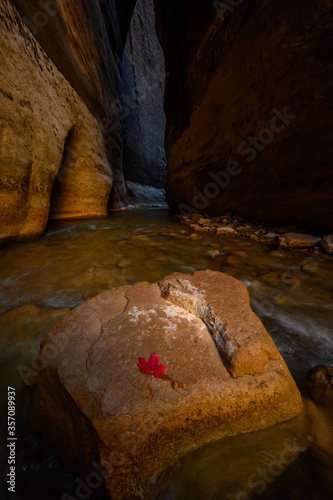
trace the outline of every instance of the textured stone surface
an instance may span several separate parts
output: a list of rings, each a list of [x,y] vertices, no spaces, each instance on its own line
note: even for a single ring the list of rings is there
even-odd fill
[[[165,54],[167,74],[165,107],[167,116],[166,149],[168,162],[167,197],[172,210],[176,212],[185,205],[212,215],[219,215],[230,209],[243,216],[273,224],[296,224],[314,231],[330,231],[333,227],[333,171],[331,167],[332,143],[328,133],[332,128],[332,93],[328,76],[332,74],[332,32],[330,28],[332,13],[330,2],[305,0],[272,2],[267,0],[234,2],[232,6],[225,2],[155,0],[158,30]],[[258,139],[256,147],[250,144],[250,137]]]
[[[319,241],[320,246],[324,249],[324,251],[330,254],[332,254],[333,252],[333,234],[331,234],[326,236]]]
[[[41,234],[47,222],[52,195],[51,218],[95,217],[107,215],[108,201],[113,181],[115,198],[125,197],[125,189],[122,170],[121,102],[122,98],[121,63],[122,53],[135,0],[125,2],[115,1],[39,2],[14,0],[18,13],[9,0],[3,0],[0,7],[1,18],[0,22],[1,64],[0,80],[1,160],[0,180],[1,200],[0,211],[1,239],[18,237],[23,238]]]
[[[315,247],[319,242],[320,238],[309,235],[300,234],[296,233],[287,233],[277,237],[280,248],[285,248],[299,250],[311,248]]]
[[[2,55],[0,95],[1,149],[0,189],[1,193],[1,229],[0,240],[18,236],[22,238],[42,234],[49,216],[51,195],[54,185],[60,189],[53,191],[53,206],[50,213],[59,218],[106,215],[108,200],[112,184],[112,174],[107,159],[103,136],[98,121],[42,49],[22,22],[14,8],[6,0],[1,3],[0,38]]]
[[[148,483],[177,457],[205,443],[230,434],[261,429],[299,414],[302,410],[302,401],[294,381],[272,340],[250,308],[249,296],[244,285],[231,277],[211,271],[202,271],[193,275],[174,274],[155,284],[142,283],[110,290],[83,304],[58,320],[41,345],[41,352],[32,364],[25,383],[31,388],[31,415],[33,426],[79,477],[85,477],[93,471],[92,463],[101,463],[106,472],[105,485],[110,498],[144,498]],[[155,351],[161,359],[161,363],[168,366],[167,376],[183,385],[172,386],[170,379],[154,379],[150,381],[151,394],[148,388],[150,377],[140,372],[137,364],[139,356],[147,358]]]
[[[165,73],[164,56],[156,35],[153,0],[138,0],[133,15],[123,57],[124,114],[123,135],[123,166],[125,179],[130,182],[162,188],[164,184],[164,179],[166,164],[164,145],[165,117],[163,106]]]

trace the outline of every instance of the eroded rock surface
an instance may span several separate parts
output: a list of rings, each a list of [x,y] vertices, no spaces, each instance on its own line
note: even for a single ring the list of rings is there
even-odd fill
[[[31,366],[25,381],[31,390],[31,415],[33,426],[79,477],[85,477],[94,470],[92,463],[102,464],[105,472],[104,483],[109,498],[143,498],[152,479],[177,457],[205,443],[230,434],[261,429],[293,417],[302,412],[302,401],[294,381],[272,340],[250,308],[249,296],[244,285],[230,276],[210,271],[201,271],[191,275],[174,274],[155,284],[143,283],[109,290],[81,305],[57,321],[42,344],[40,353]],[[139,356],[147,358],[155,351],[168,368],[168,379],[152,379],[139,371],[137,364]]]
[[[41,234],[45,227],[50,212],[54,219],[106,216],[112,185],[118,197],[124,196],[125,189],[122,174],[122,154],[121,107],[122,99],[121,58],[135,0],[126,3],[114,0],[93,3],[85,0],[74,2],[28,2],[3,0],[0,7],[0,34],[1,60],[0,83],[0,118],[1,124],[0,147],[0,223],[1,229],[0,240],[35,236]]]

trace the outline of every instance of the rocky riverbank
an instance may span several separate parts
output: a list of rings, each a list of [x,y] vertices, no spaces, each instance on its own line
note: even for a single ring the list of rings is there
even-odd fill
[[[195,231],[211,233],[218,235],[225,236],[232,239],[248,239],[267,244],[274,249],[284,249],[309,252],[316,254],[324,253],[332,258],[333,250],[333,235],[319,236],[306,234],[303,230],[297,227],[293,226],[282,227],[278,228],[274,227],[268,227],[262,224],[254,222],[247,222],[244,218],[232,215],[230,212],[225,215],[211,218],[206,215],[197,214],[185,215],[175,215],[176,219]]]

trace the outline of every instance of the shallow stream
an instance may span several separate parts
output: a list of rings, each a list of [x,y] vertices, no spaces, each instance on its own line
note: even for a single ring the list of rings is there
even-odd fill
[[[173,500],[244,500],[250,498],[275,499],[308,499],[330,500],[333,496],[333,427],[332,402],[327,394],[319,395],[315,405],[309,398],[304,380],[308,370],[317,365],[333,365],[333,261],[321,255],[310,256],[305,253],[275,250],[251,240],[232,240],[206,233],[195,233],[172,218],[166,209],[138,209],[114,213],[109,219],[53,223],[42,237],[34,241],[4,245],[0,250],[0,351],[1,429],[6,440],[5,425],[7,386],[15,387],[17,410],[17,493],[10,496],[13,500],[60,499],[65,492],[75,498],[75,488],[72,477],[63,471],[57,461],[29,431],[22,381],[26,368],[38,351],[40,341],[44,338],[56,317],[102,291],[116,286],[144,281],[153,282],[173,272],[191,273],[205,269],[221,271],[242,280],[250,293],[252,306],[267,328],[307,400],[307,415],[259,432],[227,438],[199,449],[182,458],[157,481],[152,491],[152,498]],[[6,463],[6,450],[1,448],[1,465]]]

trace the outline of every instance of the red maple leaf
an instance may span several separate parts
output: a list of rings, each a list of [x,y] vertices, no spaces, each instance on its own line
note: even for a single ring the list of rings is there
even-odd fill
[[[140,369],[141,372],[147,374],[151,374],[158,378],[159,378],[163,377],[167,370],[167,367],[161,364],[161,365],[158,364],[160,360],[156,353],[155,353],[150,356],[148,363],[144,358],[138,358],[138,365]]]

